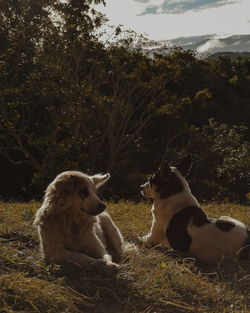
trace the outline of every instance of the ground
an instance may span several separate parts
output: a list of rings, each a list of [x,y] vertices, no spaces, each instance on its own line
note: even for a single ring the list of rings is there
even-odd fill
[[[34,213],[40,204],[36,202],[22,203],[0,203],[0,312],[30,312],[73,313],[77,312],[96,313],[160,313],[175,312],[244,313],[250,312],[250,261],[221,264],[217,267],[200,264],[191,258],[185,257],[166,248],[146,248],[139,243],[138,238],[149,231],[151,223],[150,203],[133,203],[124,201],[116,203],[107,203],[107,210],[121,230],[125,239],[138,245],[138,251],[123,258],[119,270],[108,270],[104,267],[94,268],[87,272],[75,267],[62,268],[56,265],[46,266],[41,257],[36,229],[32,226]],[[241,220],[250,226],[250,206],[230,204],[211,204],[202,206],[210,216],[215,217],[222,215],[228,215]]]

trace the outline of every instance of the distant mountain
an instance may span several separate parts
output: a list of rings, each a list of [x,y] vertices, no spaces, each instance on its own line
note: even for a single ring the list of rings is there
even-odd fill
[[[250,52],[235,52],[226,51],[222,52],[218,52],[211,54],[206,55],[206,58],[209,59],[215,59],[222,55],[226,55],[233,59],[238,57],[240,56],[244,58],[250,58]]]
[[[219,37],[215,35],[211,34],[210,35],[187,37],[182,37],[170,40],[165,40],[159,41],[159,47],[155,46],[146,48],[151,52],[148,54],[152,55],[154,53],[165,53],[170,48],[176,46],[180,46],[187,51],[188,49],[193,50],[202,55],[208,55],[218,53],[237,53],[248,55],[250,52],[250,35],[236,35],[225,37]]]
[[[210,35],[191,37],[185,38],[185,37],[172,40],[169,41],[171,45],[176,45],[181,46],[185,49],[195,50],[200,53],[211,53],[228,51],[235,52],[250,52],[250,34],[248,35],[235,35],[228,37],[217,37],[214,35]]]

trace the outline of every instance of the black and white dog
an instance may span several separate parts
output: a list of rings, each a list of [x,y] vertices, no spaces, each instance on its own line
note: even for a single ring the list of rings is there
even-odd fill
[[[250,233],[245,224],[235,219],[225,216],[215,219],[208,218],[199,205],[196,199],[192,194],[185,178],[191,167],[191,157],[187,156],[175,167],[170,167],[166,160],[144,185],[141,186],[141,192],[145,197],[154,199],[152,210],[153,219],[151,229],[149,234],[143,237],[143,241],[148,244],[157,245],[161,244],[169,246],[178,251],[192,255],[202,262],[210,264],[216,264],[224,260],[231,260],[238,256],[241,259],[247,259],[250,255]]]

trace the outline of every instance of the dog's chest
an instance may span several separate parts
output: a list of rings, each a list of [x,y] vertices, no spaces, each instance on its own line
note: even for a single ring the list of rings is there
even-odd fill
[[[86,231],[87,230],[77,223],[73,221],[72,222],[69,228],[66,232],[66,236],[64,238],[64,243],[67,248],[74,251],[79,251],[84,247],[84,243],[83,238],[84,238],[84,234]]]
[[[153,223],[158,228],[164,233],[164,237],[165,235],[166,229],[168,228],[169,224],[171,221],[173,216],[174,216],[176,212],[177,211],[170,208],[166,208],[165,206],[156,206],[154,205],[152,209]]]

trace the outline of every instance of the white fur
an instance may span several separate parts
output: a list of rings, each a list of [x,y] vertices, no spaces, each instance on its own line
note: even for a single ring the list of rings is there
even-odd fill
[[[200,260],[206,263],[215,264],[223,260],[229,260],[236,257],[248,235],[246,225],[239,221],[230,217],[224,216],[219,218],[220,220],[231,221],[236,225],[229,232],[221,230],[212,223],[206,224],[204,226],[198,227],[193,224],[191,220],[188,226],[187,230],[192,239],[192,242],[190,248],[190,254],[196,257]],[[143,190],[143,194],[147,197],[155,199],[151,210],[153,219],[151,228],[149,234],[143,237],[143,241],[149,244],[160,245],[158,244],[169,245],[166,235],[166,231],[173,216],[182,209],[189,206],[199,206],[198,202],[192,194],[188,184],[186,180],[179,171],[175,167],[171,167],[171,169],[180,179],[184,188],[183,192],[171,196],[165,199],[160,199],[154,187],[147,183],[142,186]]]
[[[153,205],[151,210],[153,219],[151,229],[149,234],[143,237],[145,242],[148,244],[165,244],[169,245],[166,235],[166,230],[174,214],[175,214],[183,208],[190,205],[199,206],[198,202],[194,196],[192,195],[189,187],[186,181],[175,167],[171,167],[171,170],[176,173],[183,183],[184,191],[180,193],[171,196],[166,199],[160,199],[154,189],[150,187],[149,183],[144,184],[145,192],[146,197],[154,199]]]
[[[238,225],[233,228],[229,232],[223,231],[218,228],[213,224],[207,224],[201,227],[197,227],[191,224],[188,227],[188,232],[191,236],[193,240],[190,249],[190,253],[195,256],[200,260],[206,263],[216,264],[224,260],[230,260],[236,257],[242,246],[244,242],[247,237],[246,230],[246,225]]]

